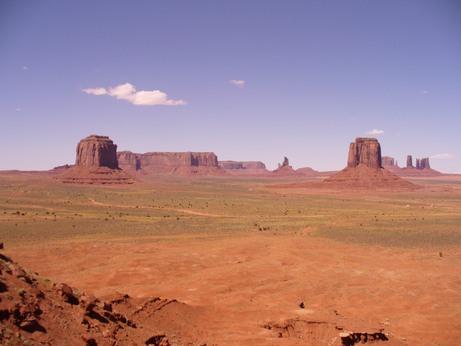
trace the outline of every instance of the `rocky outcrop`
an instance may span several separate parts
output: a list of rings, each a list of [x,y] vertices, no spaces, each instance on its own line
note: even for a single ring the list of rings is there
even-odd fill
[[[79,142],[77,146],[76,166],[81,167],[105,167],[113,169],[118,169],[117,152],[117,147],[108,136],[90,135]]]
[[[65,283],[56,284],[25,269],[0,250],[0,345],[161,345],[180,344],[194,345],[207,344],[202,338],[209,326],[199,322],[203,315],[203,311],[175,300],[157,297],[133,298],[126,294],[112,293],[103,300],[71,287]],[[200,335],[200,343],[196,335]],[[191,333],[192,328],[197,334]],[[182,340],[179,344],[176,340]]]
[[[218,158],[214,153],[210,152],[150,152],[141,154],[128,151],[122,151],[117,154],[120,167],[133,172],[138,171],[145,174],[205,174],[222,173],[218,163]]]
[[[244,169],[251,170],[266,170],[266,167],[264,163],[259,161],[219,161],[219,166],[223,168],[223,169],[234,170]]]
[[[377,169],[382,168],[382,164],[381,149],[380,145],[377,139],[373,138],[357,138],[354,142],[350,143],[349,150],[347,167],[351,168],[356,167],[360,165],[364,165],[368,167],[373,169]]]
[[[399,177],[388,170],[382,167],[381,147],[379,142],[373,138],[357,138],[349,147],[348,162],[346,168],[323,181],[323,186],[335,188],[346,188],[355,189],[359,188],[370,189],[415,189],[415,185]]]
[[[302,175],[302,173],[296,172],[293,168],[289,163],[289,159],[285,156],[282,162],[278,164],[278,168],[271,172],[275,175],[280,176],[293,176]]]
[[[85,184],[130,184],[134,182],[133,179],[119,168],[117,156],[117,147],[108,136],[90,135],[79,142],[77,146],[75,165],[65,170],[60,170],[64,172],[56,178],[64,183]]]

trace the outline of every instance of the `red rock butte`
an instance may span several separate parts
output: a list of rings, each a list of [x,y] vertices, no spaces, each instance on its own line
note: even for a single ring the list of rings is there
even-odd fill
[[[376,138],[358,138],[350,144],[348,158],[347,167],[336,174],[324,180],[323,185],[330,186],[337,188],[355,188],[378,189],[415,189],[417,186],[401,178],[382,167],[381,145]]]
[[[113,169],[118,169],[117,152],[117,147],[108,136],[90,135],[79,142],[77,146],[76,165],[80,167],[107,167]]]
[[[117,147],[108,136],[91,135],[79,141],[77,146],[75,166],[64,170],[64,173],[60,174],[57,179],[65,183],[88,184],[130,184],[134,182],[131,177],[119,169],[117,157]]]

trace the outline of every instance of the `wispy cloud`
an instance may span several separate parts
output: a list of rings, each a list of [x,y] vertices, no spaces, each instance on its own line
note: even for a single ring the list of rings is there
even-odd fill
[[[433,155],[429,158],[433,159],[437,159],[446,160],[452,159],[456,156],[450,153],[442,153],[440,154]]]
[[[112,87],[106,88],[104,87],[88,88],[81,90],[84,92],[91,95],[100,96],[105,95],[114,97],[118,99],[127,101],[135,105],[157,106],[156,105],[174,106],[183,105],[187,103],[181,99],[176,100],[170,99],[165,92],[158,90],[136,90],[135,86],[129,83],[125,83]]]
[[[427,94],[429,94],[429,91],[427,90],[421,90],[421,92],[420,93],[424,95]]]
[[[369,131],[365,134],[373,136],[378,136],[384,134],[384,131],[379,129],[373,129]]]
[[[20,112],[22,109],[19,107],[18,106],[15,110],[16,112]]]
[[[24,65],[23,67],[22,65],[22,70],[25,71],[29,70],[29,67]]]
[[[240,80],[232,79],[234,80],[230,80],[229,83],[240,88],[241,88],[245,87],[246,81],[244,80]]]

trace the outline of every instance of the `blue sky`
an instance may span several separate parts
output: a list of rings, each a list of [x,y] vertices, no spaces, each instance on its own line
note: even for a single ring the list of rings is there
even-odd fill
[[[40,1],[0,0],[0,6],[0,146],[2,150],[0,169],[45,169],[73,161],[78,140],[92,133],[109,135],[122,150],[144,151],[214,151],[220,159],[262,160],[272,169],[286,154],[295,167],[309,166],[322,170],[339,169],[345,166],[348,142],[376,128],[384,154],[394,156],[402,163],[405,155],[433,156],[432,167],[450,172],[461,172],[461,1],[425,0],[211,1]]]

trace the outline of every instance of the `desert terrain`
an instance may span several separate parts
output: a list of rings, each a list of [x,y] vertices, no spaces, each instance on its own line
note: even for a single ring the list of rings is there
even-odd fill
[[[386,345],[458,345],[461,337],[461,228],[461,178],[457,176],[410,178],[419,188],[411,191],[335,190],[334,186],[320,189],[309,187],[320,179],[304,177],[305,188],[298,177],[267,177],[203,176],[193,177],[167,176],[146,178],[133,184],[111,186],[65,184],[56,180],[56,172],[1,172],[0,177],[0,238],[5,244],[4,253],[29,271],[51,282],[64,283],[80,291],[103,299],[119,292],[136,299],[159,297],[173,301],[157,320],[157,334],[166,336],[170,345],[341,345],[340,333],[383,333],[387,340],[375,340],[371,342]],[[61,344],[57,338],[51,344]]]

